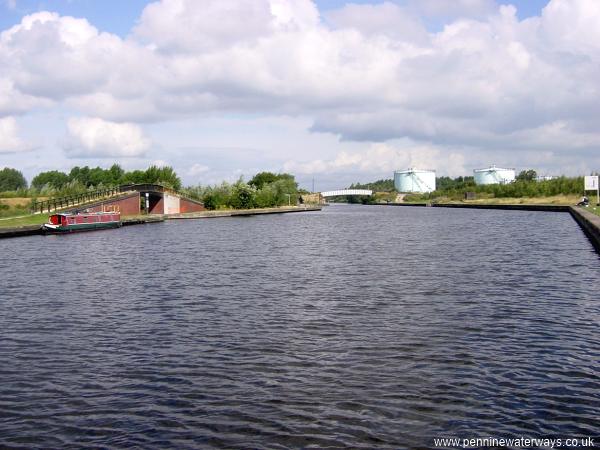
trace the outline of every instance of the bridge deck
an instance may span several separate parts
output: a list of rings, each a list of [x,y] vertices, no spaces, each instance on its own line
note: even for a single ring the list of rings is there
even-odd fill
[[[345,196],[350,195],[359,195],[372,196],[372,190],[362,189],[344,189],[342,190],[327,191],[320,193],[324,197]]]

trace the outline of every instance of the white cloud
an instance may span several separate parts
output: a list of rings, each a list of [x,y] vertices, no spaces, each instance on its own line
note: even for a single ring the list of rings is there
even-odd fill
[[[269,23],[272,17],[267,2],[250,2],[242,0],[229,0],[211,1],[199,3],[193,0],[163,0],[148,5],[144,10],[139,24],[135,29],[136,37],[161,51],[189,52],[216,49],[255,39],[268,33]]]
[[[32,150],[32,146],[26,143],[19,137],[18,126],[14,117],[6,117],[4,118],[0,118],[0,154],[5,153],[15,153]]]
[[[444,154],[441,150],[430,145],[419,145],[409,141],[390,144],[384,143],[370,144],[363,152],[350,152],[342,151],[337,153],[334,159],[328,160],[317,159],[309,161],[298,161],[290,160],[285,163],[283,169],[292,173],[307,174],[325,174],[348,173],[382,175],[390,176],[392,170],[413,167],[417,167],[426,169],[443,167],[444,174],[459,175],[465,173],[465,160],[462,154],[455,152]]]
[[[165,161],[163,160],[158,159],[160,160],[154,160],[151,165],[153,166],[160,167],[165,167],[170,165]]]
[[[151,144],[150,140],[145,137],[140,127],[133,124],[122,124],[110,122],[97,118],[82,117],[69,119],[67,124],[68,134],[63,143],[63,147],[68,157],[94,158],[117,157],[136,157],[144,155]]]
[[[49,106],[53,103],[47,99],[38,98],[27,94],[24,94],[14,87],[14,83],[11,79],[4,77],[0,77],[0,117],[24,113],[35,108],[40,108]]]
[[[589,55],[595,53],[596,58],[600,45],[600,3],[596,0],[553,0],[543,9],[541,28],[545,34],[545,38],[556,49],[578,54]]]
[[[205,173],[209,171],[210,169],[208,166],[196,163],[195,162],[187,171],[187,175],[190,176],[197,176]]]
[[[407,138],[417,146],[434,146],[441,164],[459,149],[464,155],[482,152],[515,156],[538,150],[559,164],[561,155],[595,155],[600,137],[600,89],[597,81],[600,58],[600,3],[596,0],[551,0],[540,16],[520,21],[513,6],[499,6],[494,0],[410,0],[399,5],[389,2],[345,6],[322,17],[310,0],[163,0],[148,5],[128,38],[101,32],[86,20],[42,12],[27,16],[17,25],[0,34],[0,115],[17,115],[53,106],[105,121],[83,130],[69,121],[68,155],[140,155],[150,147],[139,128],[125,132],[132,144],[126,145],[103,131],[90,143],[88,133],[124,123],[162,122],[184,118],[229,117],[238,115],[310,117],[313,131],[331,133],[346,142],[384,143]],[[354,149],[344,156],[329,154],[314,162],[316,170],[372,170],[365,162],[343,163],[354,158]],[[444,22],[439,31],[428,30],[424,25],[432,16]],[[282,160],[301,161],[291,150],[281,146]]]
[[[355,4],[351,3],[339,9],[328,13],[327,17],[330,23],[338,29],[351,28],[355,29],[366,35],[383,35],[402,42],[416,42],[425,43],[428,39],[428,34],[421,20],[407,9],[388,2],[377,4]]]
[[[268,0],[258,1],[236,0],[215,0],[199,2],[195,0],[162,0],[151,4],[144,9],[139,23],[134,30],[135,37],[153,48],[165,53],[174,52],[193,53],[218,50],[238,45],[247,46],[254,43],[260,38],[268,36],[277,30],[286,31],[300,30],[316,26],[319,20],[318,10],[310,0]]]

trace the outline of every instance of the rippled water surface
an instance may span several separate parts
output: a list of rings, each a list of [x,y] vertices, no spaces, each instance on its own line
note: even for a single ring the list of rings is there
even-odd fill
[[[385,448],[432,447],[434,437],[599,436],[600,426],[600,259],[570,215],[555,213],[354,206],[330,206],[322,212],[188,221],[178,221],[66,236],[40,236],[0,241],[0,447],[47,448],[198,448],[217,447],[240,448]]]

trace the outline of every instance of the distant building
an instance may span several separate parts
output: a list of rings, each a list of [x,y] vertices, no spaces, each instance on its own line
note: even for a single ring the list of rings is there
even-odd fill
[[[474,169],[474,180],[477,185],[505,184],[515,181],[515,169],[509,169],[501,168],[494,166],[490,166],[492,167],[481,169]]]
[[[394,171],[394,186],[397,191],[403,193],[426,193],[435,191],[436,187],[436,175],[435,171],[409,168],[409,169],[402,171]]]

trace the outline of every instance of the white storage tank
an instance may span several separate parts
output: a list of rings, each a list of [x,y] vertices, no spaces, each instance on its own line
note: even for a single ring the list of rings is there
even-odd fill
[[[490,166],[492,167],[481,169],[474,169],[474,180],[477,185],[502,184],[510,183],[515,180],[515,169],[509,169],[501,168],[494,166]]]
[[[409,168],[409,169],[402,171],[394,171],[394,184],[395,188],[398,192],[409,193],[426,193],[435,191],[436,187],[436,175],[435,171]]]

